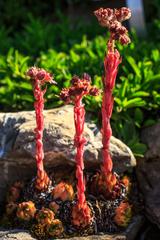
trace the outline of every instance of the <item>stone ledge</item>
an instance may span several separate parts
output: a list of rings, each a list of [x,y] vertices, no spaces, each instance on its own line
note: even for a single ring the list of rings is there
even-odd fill
[[[136,237],[139,231],[142,227],[144,223],[144,217],[140,215],[134,217],[124,233],[118,234],[113,234],[97,235],[82,237],[76,237],[70,238],[67,240],[135,240]],[[32,237],[29,232],[16,229],[14,230],[9,230],[3,231],[5,230],[0,230],[0,240],[34,240],[37,238]],[[63,239],[56,239],[59,240],[65,240]],[[53,240],[53,238],[51,239]]]

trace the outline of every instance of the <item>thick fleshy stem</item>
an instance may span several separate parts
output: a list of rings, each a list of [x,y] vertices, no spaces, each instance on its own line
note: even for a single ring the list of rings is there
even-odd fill
[[[109,150],[110,139],[112,135],[112,131],[110,123],[110,119],[112,114],[113,104],[114,100],[112,94],[113,89],[115,85],[115,82],[118,70],[118,66],[121,62],[119,53],[117,50],[114,52],[108,51],[108,53],[106,57],[105,55],[104,65],[105,73],[103,77],[103,84],[104,92],[103,90],[102,111],[102,142],[103,146],[102,150],[103,162],[102,171],[105,177],[106,177],[107,187],[110,192],[116,183],[116,178],[114,174],[112,174],[113,166],[112,160],[110,155]]]
[[[76,172],[76,176],[78,183],[77,182],[78,200],[79,203],[82,207],[86,200],[85,195],[85,183],[83,173],[84,167],[83,156],[84,150],[84,146],[86,142],[86,140],[83,135],[84,130],[85,112],[84,106],[82,103],[82,96],[77,96],[79,97],[75,97],[74,104],[74,113],[75,131],[76,131],[74,139],[74,143],[76,147],[77,150],[75,159],[76,159],[77,166]]]
[[[44,123],[44,118],[43,114],[44,106],[44,95],[46,91],[46,89],[42,91],[40,85],[39,81],[36,77],[34,83],[34,89],[33,89],[35,100],[34,106],[36,115],[36,126],[35,130],[36,146],[36,153],[37,171],[37,176],[35,186],[37,189],[42,190],[47,188],[50,182],[50,180],[47,174],[44,169],[43,158],[44,160],[44,151],[42,139],[43,139]]]
[[[35,183],[35,188],[39,190],[44,190],[48,188],[48,187],[51,183],[51,181],[48,176],[44,169],[43,161],[44,157],[44,151],[43,144],[42,140],[43,140],[44,120],[43,112],[44,108],[44,95],[46,91],[46,88],[42,90],[42,86],[47,82],[52,82],[54,83],[50,74],[45,71],[46,70],[35,68],[37,67],[33,67],[28,70],[27,74],[32,80],[33,86],[33,90],[35,101],[34,105],[36,116],[36,126],[35,130],[36,148],[36,155],[37,171],[37,175]]]
[[[36,116],[36,126],[35,130],[36,144],[36,155],[37,167],[39,171],[43,172],[44,170],[43,162],[44,156],[43,142],[42,141],[43,137],[44,123],[44,118],[43,114],[44,106],[44,95],[46,91],[47,90],[43,90],[43,92],[40,87],[39,80],[36,78],[34,82],[34,90],[33,88],[34,96],[36,101],[35,101],[34,105]]]

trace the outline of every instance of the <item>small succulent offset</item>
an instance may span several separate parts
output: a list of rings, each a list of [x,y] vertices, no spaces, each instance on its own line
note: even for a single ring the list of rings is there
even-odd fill
[[[47,231],[49,235],[53,237],[57,237],[61,235],[64,231],[63,225],[61,221],[58,219],[54,219],[51,223],[51,224],[47,226]]]
[[[130,221],[132,216],[132,206],[127,202],[121,202],[119,206],[116,210],[115,213],[114,220],[117,225],[122,227],[126,227]]]
[[[18,218],[25,221],[29,221],[34,218],[36,212],[36,208],[34,203],[31,201],[27,201],[29,202],[23,202],[18,205],[17,209],[17,213],[16,213]]]
[[[113,106],[114,100],[112,94],[115,84],[116,78],[118,71],[118,67],[121,62],[120,54],[116,48],[115,50],[115,41],[117,40],[123,45],[130,43],[130,39],[128,35],[128,31],[123,25],[122,27],[122,22],[130,18],[131,17],[131,13],[130,9],[124,7],[119,9],[101,8],[95,11],[94,13],[98,20],[101,26],[108,28],[110,33],[110,37],[107,45],[108,49],[104,59],[104,75],[102,76],[103,88],[102,111],[102,142],[103,146],[102,151],[103,161],[103,165],[101,169],[102,174],[97,177],[97,181],[101,184],[100,185],[105,184],[105,190],[104,195],[110,197],[114,192],[114,188],[117,184],[117,180],[116,176],[113,172],[113,165],[109,150],[110,139],[112,134],[112,128],[111,130],[110,120],[112,113]],[[102,185],[98,187],[102,189]]]
[[[73,200],[74,196],[74,191],[72,185],[69,184],[64,182],[60,182],[60,183],[56,185],[51,194],[55,200],[58,199],[62,201],[68,201],[66,200],[70,201]]]
[[[38,222],[39,223],[46,226],[47,225],[51,224],[51,223],[54,219],[55,215],[53,211],[48,208],[44,208],[44,206],[41,210],[40,209],[36,215],[36,219]]]
[[[84,73],[81,78],[77,76],[74,76],[71,80],[71,87],[62,90],[60,94],[60,98],[66,103],[68,103],[72,102],[74,105],[74,116],[75,130],[74,143],[77,150],[75,158],[76,164],[77,191],[77,204],[73,207],[72,214],[72,221],[75,226],[80,227],[84,227],[90,224],[92,220],[91,211],[86,201],[85,192],[85,182],[83,173],[84,167],[83,155],[84,151],[84,146],[86,142],[86,140],[84,136],[83,135],[84,129],[85,115],[85,111],[84,106],[82,102],[83,96],[89,95],[96,96],[99,94],[99,90],[95,87],[91,85],[91,78],[88,74]]]
[[[7,192],[7,196],[6,199],[7,203],[13,203],[17,202],[20,197],[22,190],[24,186],[25,185],[21,182],[18,181],[14,183],[13,186],[11,186],[8,193]]]
[[[52,77],[50,73],[49,73],[43,69],[40,69],[35,67],[31,67],[28,71],[27,74],[31,79],[32,80],[34,96],[35,98],[35,102],[34,104],[36,116],[36,125],[37,125],[35,129],[36,147],[36,153],[37,171],[37,175],[35,184],[35,188],[39,190],[44,190],[48,188],[48,187],[51,183],[51,181],[48,176],[44,169],[43,161],[44,157],[44,152],[42,138],[43,138],[44,120],[43,114],[44,104],[44,95],[46,91],[45,84],[47,83],[51,83],[55,84]]]

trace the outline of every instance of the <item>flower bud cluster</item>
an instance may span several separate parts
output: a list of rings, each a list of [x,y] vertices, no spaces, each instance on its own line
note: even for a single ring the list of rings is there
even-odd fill
[[[88,74],[84,73],[82,76],[82,78],[79,78],[79,77],[75,75],[71,80],[71,84],[72,84],[70,88],[66,88],[62,89],[61,94],[60,92],[60,97],[63,101],[67,103],[72,101],[75,96],[81,96],[88,95],[95,96],[99,95],[99,90],[95,87],[93,86],[92,88],[91,83],[91,78]]]
[[[123,7],[119,9],[114,9],[114,10],[109,8],[103,9],[105,8],[101,8],[95,11],[94,13],[98,20],[101,26],[106,27],[108,28],[111,34],[112,41],[113,40],[119,40],[122,45],[126,45],[126,44],[130,43],[130,39],[128,35],[128,31],[122,24],[123,21],[128,20],[131,16],[131,12],[129,8]]]
[[[43,85],[47,82],[56,84],[55,83],[57,82],[53,81],[53,76],[45,70],[40,68],[35,67],[31,67],[27,72],[27,76],[31,77],[30,78],[34,80],[36,79],[40,81],[41,85]]]

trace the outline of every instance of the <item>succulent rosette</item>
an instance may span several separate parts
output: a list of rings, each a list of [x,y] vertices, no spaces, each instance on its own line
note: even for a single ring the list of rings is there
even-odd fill
[[[42,209],[38,211],[36,215],[36,219],[38,222],[39,223],[43,225],[47,225],[51,224],[51,223],[53,220],[55,216],[54,212],[50,209],[49,208],[45,208],[43,207]]]
[[[34,218],[36,212],[36,208],[33,202],[31,201],[27,201],[29,202],[23,202],[19,204],[18,205],[16,214],[18,218],[22,220],[29,221]]]
[[[130,221],[132,216],[132,209],[131,205],[127,202],[121,202],[118,208],[116,209],[114,219],[115,222],[118,226],[125,227],[129,224]]]
[[[72,185],[69,184],[64,182],[60,182],[60,183],[56,185],[51,194],[52,194],[52,195],[55,200],[58,199],[64,201],[71,200],[69,201],[73,200],[74,196],[74,191]]]
[[[63,225],[61,221],[58,219],[54,219],[51,223],[51,224],[47,226],[47,231],[49,235],[53,237],[57,237],[61,235],[64,231]]]

